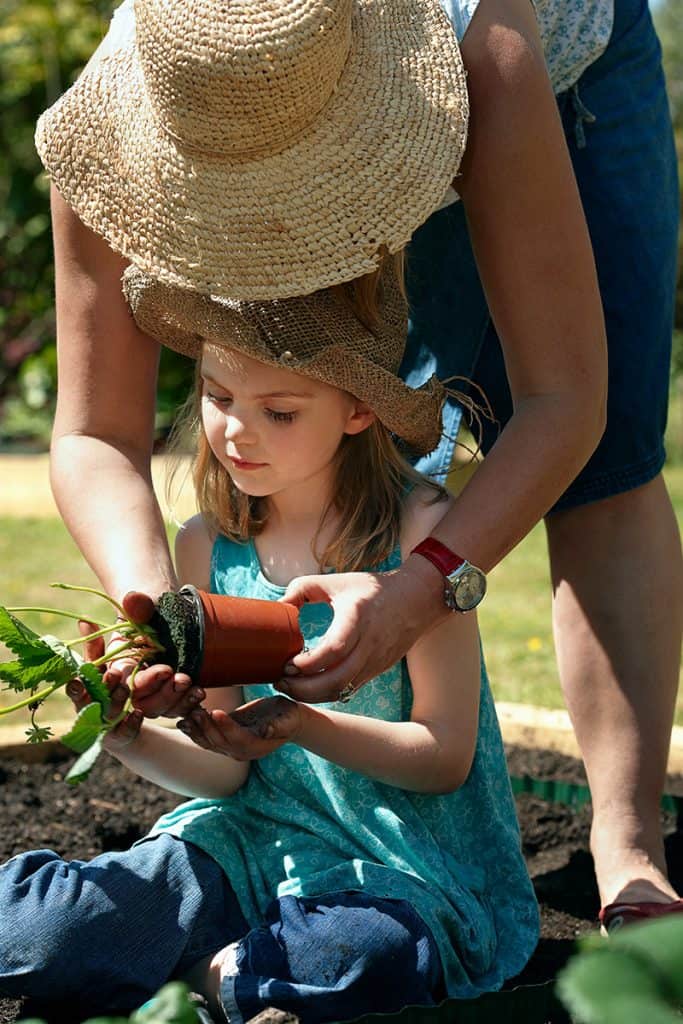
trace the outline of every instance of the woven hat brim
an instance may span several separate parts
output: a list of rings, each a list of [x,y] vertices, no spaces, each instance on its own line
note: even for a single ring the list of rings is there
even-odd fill
[[[356,0],[353,46],[336,91],[313,125],[287,149],[256,159],[238,161],[184,150],[157,124],[146,89],[134,42],[88,67],[74,85],[38,120],[36,149],[57,189],[85,224],[136,265],[166,283],[224,297],[255,299],[303,295],[375,270],[383,248],[397,252],[439,204],[457,172],[466,143],[468,104],[464,70],[453,28],[436,0]]]
[[[192,358],[200,358],[204,343],[235,349],[261,362],[296,372],[347,391],[370,406],[382,423],[409,446],[416,454],[424,455],[436,448],[442,435],[442,410],[447,392],[435,376],[418,389],[410,387],[391,371],[342,344],[329,344],[309,360],[291,360],[266,349],[256,333],[235,330],[235,306],[211,297],[166,285],[135,268],[128,268],[123,279],[123,289],[137,324],[141,330],[170,348]]]

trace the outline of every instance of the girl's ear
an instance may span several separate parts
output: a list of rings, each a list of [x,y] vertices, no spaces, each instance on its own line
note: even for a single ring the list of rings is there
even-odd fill
[[[376,420],[376,416],[372,409],[365,403],[358,400],[354,400],[354,404],[347,421],[345,429],[345,433],[352,435],[358,434],[365,430]]]

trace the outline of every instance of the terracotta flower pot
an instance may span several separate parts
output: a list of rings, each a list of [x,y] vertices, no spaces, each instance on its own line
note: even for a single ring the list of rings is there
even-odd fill
[[[297,607],[286,603],[211,594],[191,586],[184,586],[177,592],[162,595],[151,623],[166,651],[158,660],[171,665],[178,671],[188,673],[194,681],[205,687],[213,687],[271,682],[281,678],[285,663],[303,648],[304,642],[299,628]]]

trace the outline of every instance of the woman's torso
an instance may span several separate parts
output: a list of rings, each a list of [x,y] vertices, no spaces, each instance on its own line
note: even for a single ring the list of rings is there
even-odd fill
[[[504,979],[518,972],[531,954],[537,939],[537,907],[521,854],[519,836],[499,731],[483,665],[478,745],[470,778],[457,792],[443,796],[410,793],[343,769],[291,743],[253,764],[246,786],[228,800],[191,800],[160,820],[154,831],[169,831],[205,849],[221,864],[251,925],[258,924],[272,899],[287,894],[307,896],[343,890],[362,890],[372,895],[408,899],[428,924],[439,947],[450,994],[465,997],[499,987]],[[284,591],[264,578],[253,544],[238,545],[219,537],[213,550],[211,586],[215,591],[274,600]],[[378,676],[338,710],[395,721],[409,719],[412,695],[404,663]],[[301,612],[302,630],[309,646],[316,645],[332,619],[328,605],[305,605]],[[245,687],[245,700],[275,693],[271,686]],[[397,550],[382,568],[390,569],[401,561]]]

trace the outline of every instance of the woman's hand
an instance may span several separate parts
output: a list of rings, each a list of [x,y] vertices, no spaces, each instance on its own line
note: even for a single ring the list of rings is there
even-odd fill
[[[350,685],[355,690],[400,660],[417,639],[449,614],[443,599],[443,580],[440,573],[426,560],[417,555],[408,558],[398,570],[384,573],[349,573],[301,577],[291,582],[282,600],[300,607],[307,602],[328,602],[334,610],[334,620],[321,642],[314,650],[297,655],[287,669],[287,676],[276,685],[278,689],[297,700],[313,703],[336,701]]]
[[[151,718],[163,717],[178,718],[185,716],[204,699],[205,693],[200,687],[193,686],[191,678],[187,674],[175,672],[169,665],[157,664],[141,670],[137,673],[133,682],[133,692],[132,703],[135,710],[141,712],[144,717]],[[155,609],[154,601],[147,595],[133,591],[124,596],[122,602],[125,612],[133,622],[144,624],[149,621]],[[135,662],[125,656],[109,664],[108,674],[112,680],[118,677],[118,681],[128,689],[129,681]],[[118,644],[115,636],[109,645],[113,649]]]
[[[177,723],[177,727],[199,746],[209,751],[223,754],[239,761],[249,761],[265,756],[296,737],[300,727],[300,709],[297,703],[284,697],[267,697],[250,702],[229,714],[220,709],[209,710],[199,708]]]
[[[143,720],[143,713],[133,709],[104,737],[104,747],[110,750],[120,749],[128,745],[138,736]],[[123,710],[129,695],[129,687],[123,682],[119,670],[107,669],[103,675],[103,680],[109,691],[111,702],[107,717],[111,721],[115,720]],[[67,683],[66,692],[78,712],[92,701],[83,684],[76,678]],[[90,661],[103,657],[105,651],[104,637],[99,637],[84,644],[85,660]],[[78,625],[82,636],[86,636],[98,630],[96,625],[81,620]]]

